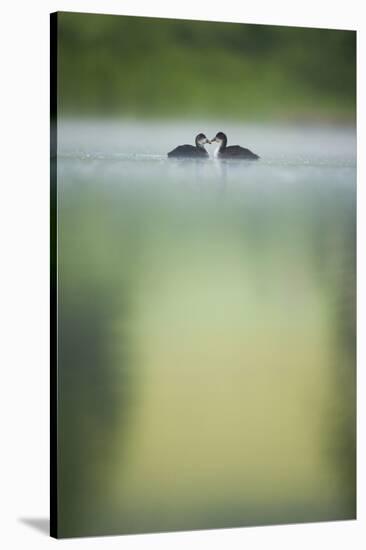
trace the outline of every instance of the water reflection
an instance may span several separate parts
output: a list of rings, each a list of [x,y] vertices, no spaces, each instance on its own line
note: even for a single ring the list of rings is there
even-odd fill
[[[59,236],[60,528],[62,536],[137,532],[353,518],[355,512],[355,170],[352,155],[319,163],[319,150],[305,165],[292,150],[285,160],[278,158],[255,163],[167,161],[163,155],[146,158],[120,154],[77,155],[66,148],[60,155],[58,169]],[[335,142],[352,152],[348,131],[342,138],[335,132]],[[64,133],[60,145],[75,147]],[[324,160],[333,143],[325,142]],[[255,147],[260,152],[268,146],[265,141]]]

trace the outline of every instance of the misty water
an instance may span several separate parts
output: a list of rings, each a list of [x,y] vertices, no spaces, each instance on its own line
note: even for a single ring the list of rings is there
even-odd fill
[[[356,129],[331,125],[250,125],[192,121],[181,122],[64,120],[59,123],[57,169],[58,226],[59,480],[60,533],[64,536],[238,526],[354,518],[355,514],[355,233],[356,211]],[[199,131],[211,138],[220,130],[226,132],[230,143],[245,146],[261,156],[260,161],[170,160],[165,154],[179,144],[192,143]],[[215,145],[206,147],[212,156]]]

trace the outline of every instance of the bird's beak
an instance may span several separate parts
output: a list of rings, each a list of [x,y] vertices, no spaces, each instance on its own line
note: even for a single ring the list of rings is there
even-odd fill
[[[206,139],[206,143],[211,144],[211,139],[210,141],[207,137]]]
[[[211,139],[210,141],[211,145],[213,142],[217,142],[217,141],[216,137],[215,137]]]

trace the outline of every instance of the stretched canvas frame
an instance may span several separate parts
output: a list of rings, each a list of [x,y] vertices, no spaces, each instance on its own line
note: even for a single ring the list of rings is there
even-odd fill
[[[114,148],[115,122],[92,131],[109,133],[101,152],[83,125],[68,128],[68,116],[78,118],[66,104],[67,57],[63,48],[68,35],[59,31],[60,20],[82,20],[83,14],[51,14],[51,523],[51,536],[64,537],[232,527],[251,525],[354,519],[356,514],[355,473],[355,356],[356,222],[354,97],[351,84],[335,127],[321,121],[297,131],[292,120],[288,136],[282,126],[273,135],[262,120],[258,129],[243,109],[242,132],[256,139],[260,163],[240,166],[216,159],[207,165],[166,159],[177,135],[165,120],[170,110],[156,100],[158,122],[142,109],[142,126],[133,126],[142,104],[130,99],[130,110],[115,117],[132,137],[121,141],[122,154]],[[129,368],[129,355],[117,347],[129,341],[142,366],[135,382],[121,371]],[[170,20],[84,14],[91,22],[108,17],[141,21],[140,26],[173,25]],[[86,258],[74,272],[72,264],[80,260],[72,245],[68,222],[85,246]],[[227,101],[217,102],[215,120],[241,134],[229,117]],[[84,373],[85,385],[72,379],[71,366],[94,364],[92,375]],[[97,221],[98,201],[101,209],[100,242],[93,250],[91,233]],[[123,248],[121,259],[108,248],[114,231],[118,232]],[[192,101],[192,120],[202,108],[202,119],[211,130],[211,119],[199,102]],[[154,151],[154,138],[162,127],[167,147]],[[229,40],[228,24],[200,22],[206,30],[211,24]],[[121,61],[138,46],[145,56],[137,34],[135,43],[130,41]],[[153,436],[172,447],[161,453],[152,443]],[[185,21],[178,31],[189,35],[196,22]],[[291,152],[284,160],[278,150],[281,138]],[[105,455],[91,443],[93,433],[106,448]],[[110,205],[108,191],[96,183],[107,183],[115,195]],[[108,348],[111,334],[127,332]],[[166,368],[175,362],[181,370],[173,376]],[[135,251],[139,258],[130,274],[125,266],[134,260]],[[147,182],[156,182],[156,195],[152,196]],[[332,183],[325,179],[323,168],[332,171]],[[148,275],[145,280],[138,272],[139,261]],[[183,408],[182,392],[188,392],[187,409]],[[127,467],[123,461],[125,448],[131,455]],[[140,422],[151,420],[144,435]],[[328,100],[331,110],[341,95]],[[348,31],[350,49],[356,33]],[[100,390],[108,370],[107,390]],[[182,432],[182,449],[174,427]],[[116,293],[117,312],[109,293]],[[203,129],[192,125],[192,137]],[[274,152],[272,157],[267,145],[272,139]],[[335,153],[321,141],[329,139]],[[327,97],[320,112],[328,112]],[[80,194],[71,195],[72,182]],[[314,148],[314,141],[319,140],[320,154]],[[74,197],[80,211],[72,211]],[[177,221],[187,224],[183,233]],[[310,141],[300,141],[309,131]],[[346,31],[317,30],[334,34]],[[237,363],[247,375],[238,374]],[[102,350],[99,364],[94,355]],[[267,189],[273,181],[274,194]],[[239,187],[245,181],[244,196]],[[159,301],[148,294],[150,288]]]

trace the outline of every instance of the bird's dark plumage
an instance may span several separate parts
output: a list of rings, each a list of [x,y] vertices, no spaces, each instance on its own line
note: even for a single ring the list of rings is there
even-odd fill
[[[186,144],[177,147],[168,153],[168,158],[208,158],[209,156],[204,146],[205,143],[209,143],[209,141],[203,133],[196,135],[195,142],[195,146],[190,145]]]
[[[258,160],[260,157],[248,149],[237,145],[227,147],[227,136],[222,132],[218,132],[215,137],[211,142],[219,142],[220,146],[217,155],[218,158],[229,159]]]

